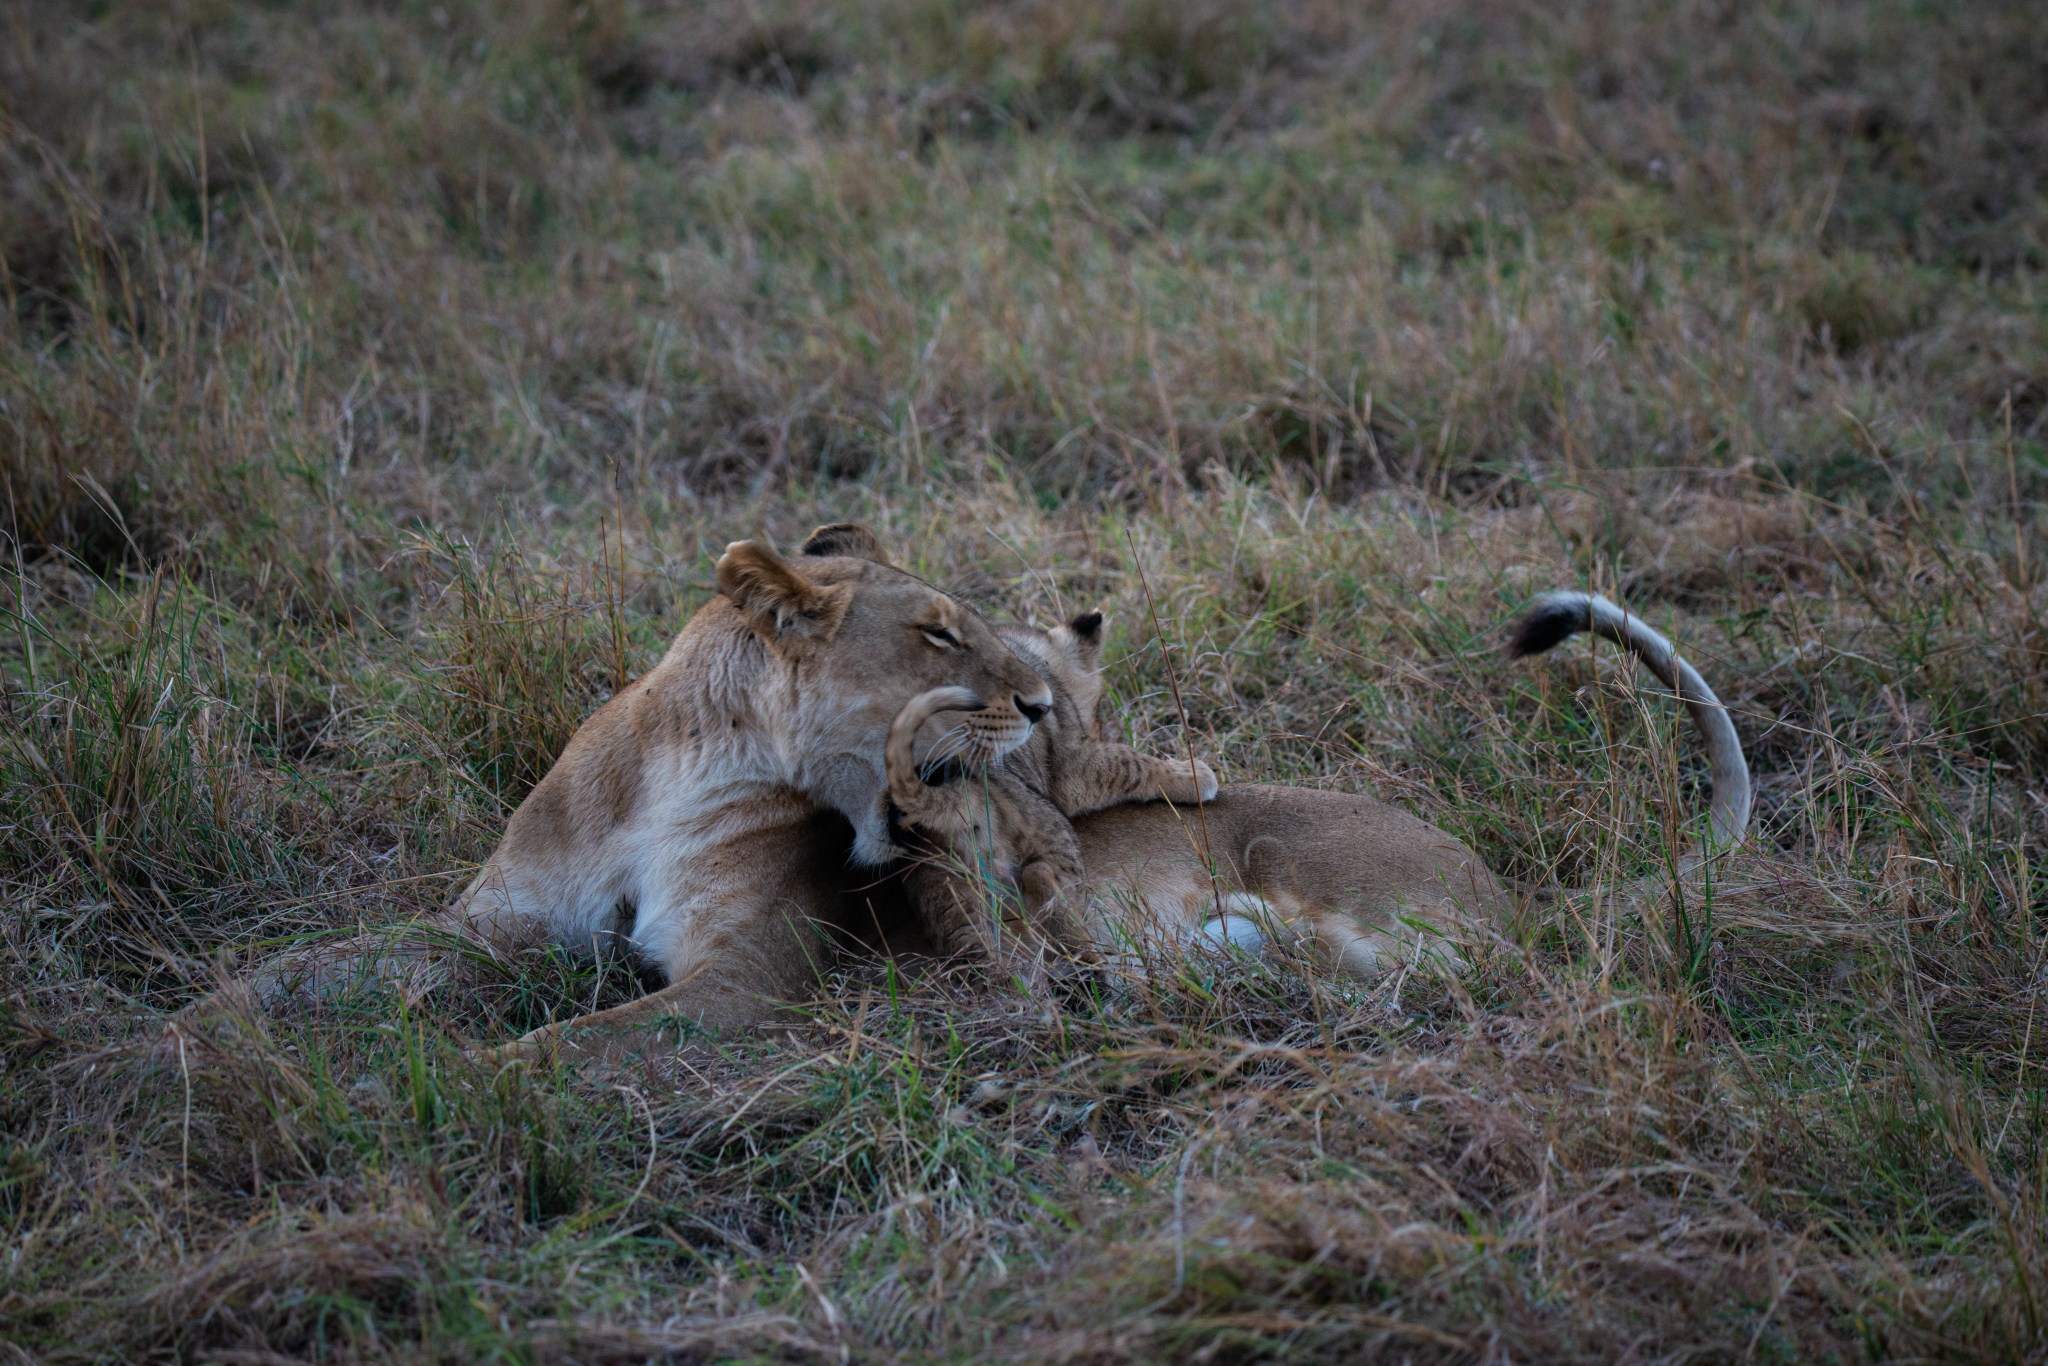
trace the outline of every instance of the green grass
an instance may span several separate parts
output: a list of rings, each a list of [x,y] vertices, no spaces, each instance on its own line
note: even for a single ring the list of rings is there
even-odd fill
[[[29,1360],[2038,1360],[2048,1349],[2048,1087],[2042,1083],[2048,570],[2038,510],[2048,479],[2048,199],[2038,5],[1079,4],[1075,2],[195,4],[0,4],[0,483],[7,499],[0,647],[0,1340]],[[490,1074],[461,1050],[641,990],[626,965],[481,964],[414,1004],[376,990],[255,1025],[171,1027],[196,992],[283,941],[400,921],[449,897],[586,712],[659,657],[728,540],[851,518],[991,616],[1047,623],[1097,603],[1112,612],[1108,727],[1162,754],[1193,746],[1229,778],[1334,785],[1400,802],[1556,895],[1448,982],[1425,972],[1363,988],[1292,961],[1197,960],[1140,985],[1031,1001],[964,968],[909,977],[855,956],[832,970],[802,1027],[610,1076]],[[1499,627],[1533,593],[1568,584],[1617,594],[1675,636],[1733,707],[1756,774],[1757,841],[1707,898],[1606,897],[1698,836],[1706,767],[1674,710],[1602,650],[1509,667]]]

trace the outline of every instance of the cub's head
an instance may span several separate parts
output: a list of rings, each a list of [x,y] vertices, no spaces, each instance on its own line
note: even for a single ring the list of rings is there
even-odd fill
[[[1100,735],[1096,711],[1103,689],[1100,661],[1104,642],[1105,614],[1098,608],[1080,614],[1043,635],[1048,647],[1042,660],[1034,660],[1039,672],[1068,697],[1091,738]]]
[[[785,558],[758,542],[733,542],[717,565],[717,584],[753,635],[789,666],[799,715],[790,719],[808,751],[806,789],[855,820],[861,856],[871,852],[865,818],[883,793],[882,748],[889,725],[909,700],[938,687],[967,688],[984,702],[965,719],[983,756],[993,760],[1023,744],[1054,701],[1046,682],[995,635],[977,614],[917,577],[888,564],[873,536],[861,527],[842,525],[819,528],[796,557]]]
[[[1000,630],[997,635],[1047,682],[1054,695],[1053,717],[1048,727],[1064,736],[1095,739],[1100,737],[1096,711],[1103,688],[1100,669],[1105,617],[1099,608],[1077,616],[1047,632],[1016,626]]]

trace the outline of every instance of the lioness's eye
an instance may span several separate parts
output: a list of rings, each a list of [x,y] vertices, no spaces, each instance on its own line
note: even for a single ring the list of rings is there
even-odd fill
[[[919,628],[926,639],[936,646],[947,649],[958,650],[964,648],[961,641],[953,631],[944,627],[932,627],[928,626]]]

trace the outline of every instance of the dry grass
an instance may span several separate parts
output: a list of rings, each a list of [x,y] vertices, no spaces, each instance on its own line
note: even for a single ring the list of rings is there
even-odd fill
[[[0,759],[0,1342],[21,1359],[90,1359],[2037,1360],[2048,1351],[2048,1136],[2041,1076],[2047,587],[2037,529],[2048,433],[2040,7],[1208,3],[453,3],[290,8],[0,3],[0,471],[9,501]],[[639,989],[627,971],[541,960],[405,1007],[375,991],[263,1025],[165,1030],[218,969],[281,939],[387,922],[443,900],[586,711],[659,654],[728,539],[854,517],[985,611],[1041,621],[1100,602],[1113,612],[1111,723],[1162,753],[1184,742],[1160,654],[1171,651],[1197,748],[1232,777],[1348,786],[1402,802],[1562,897],[1501,936],[1462,978],[1345,986],[1300,963],[1216,958],[1047,1004],[961,971],[909,976],[849,957],[797,1030],[619,1077],[485,1075],[459,1047]],[[1674,633],[1734,707],[1757,774],[1758,841],[1706,902],[1633,904],[1601,895],[1695,836],[1705,771],[1670,707],[1600,653],[1507,668],[1497,628],[1531,593],[1564,583],[1616,592]]]

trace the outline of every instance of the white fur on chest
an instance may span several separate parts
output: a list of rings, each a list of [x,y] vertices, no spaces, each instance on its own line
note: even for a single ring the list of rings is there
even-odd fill
[[[657,926],[668,926],[667,934],[682,930],[739,893],[732,880],[748,873],[717,855],[724,846],[766,826],[802,818],[811,809],[764,744],[738,740],[716,747],[688,746],[649,756],[635,816],[611,834],[602,861],[613,871],[615,889],[605,912],[623,903],[633,909],[632,937],[648,949],[656,949]]]
[[[886,799],[887,782],[882,759],[891,713],[863,699],[829,709],[817,706],[800,708],[801,727],[782,745],[792,785],[809,795],[818,807],[837,811],[853,825],[855,838],[850,860],[858,866],[879,866],[890,862],[897,854],[887,834]]]
[[[474,882],[465,912],[470,922],[494,942],[509,944],[543,937],[574,953],[610,950],[621,933],[654,950],[641,930],[662,924],[671,937],[733,892],[716,870],[730,862],[714,857],[721,846],[770,822],[806,814],[808,806],[783,775],[772,748],[755,738],[732,737],[719,744],[666,745],[646,752],[631,817],[597,836],[592,844],[565,852],[555,845],[535,849],[501,847]]]

